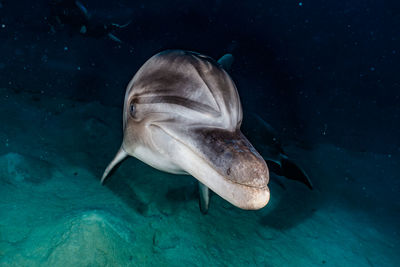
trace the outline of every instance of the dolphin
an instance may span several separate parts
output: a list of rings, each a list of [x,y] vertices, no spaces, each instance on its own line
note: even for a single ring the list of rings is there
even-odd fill
[[[69,25],[74,29],[79,31],[80,34],[92,37],[98,38],[106,36],[115,42],[122,43],[122,42],[115,34],[115,30],[125,28],[132,22],[130,21],[123,25],[111,22],[103,16],[93,16],[92,14],[82,2],[77,0],[54,0],[50,2],[50,16],[49,20],[51,29],[54,33],[56,25]]]
[[[277,136],[278,135],[275,129],[258,115],[252,112],[246,111],[244,117],[245,119],[242,128],[243,132],[254,145],[263,157],[269,167],[270,171],[280,176],[286,177],[288,179],[297,181],[302,183],[312,190],[313,190],[313,185],[307,173],[299,166],[294,162],[284,150],[280,141]]]
[[[117,153],[105,170],[101,180],[102,185],[113,169],[130,155],[159,170],[175,174],[189,174],[199,181],[200,209],[203,213],[207,213],[209,206],[210,190],[214,192],[238,208],[249,210],[262,209],[270,200],[269,181],[269,171],[265,161],[240,130],[243,117],[242,107],[237,89],[233,81],[221,64],[209,57],[195,52],[179,50],[168,50],[152,56],[137,72],[127,86],[123,110],[123,141]],[[229,62],[229,55],[224,61]]]
[[[280,176],[283,176],[291,180],[299,181],[312,190],[313,186],[311,180],[305,171],[292,160],[283,149],[282,145],[278,137],[278,134],[275,129],[258,115],[247,110],[245,110],[243,123],[241,128],[243,133],[245,134],[252,144],[255,144],[257,150],[263,157],[269,167],[270,171]],[[232,54],[228,53],[221,57],[218,62],[226,71],[230,70],[234,61],[234,58]]]

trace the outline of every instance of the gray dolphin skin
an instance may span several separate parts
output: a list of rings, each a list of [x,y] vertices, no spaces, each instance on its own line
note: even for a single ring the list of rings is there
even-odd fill
[[[204,214],[208,211],[210,194],[209,189],[237,207],[249,210],[260,209],[268,203],[270,196],[268,185],[269,179],[269,171],[266,163],[240,130],[243,114],[237,88],[228,74],[220,64],[209,57],[194,52],[178,50],[168,50],[151,57],[138,71],[128,85],[126,91],[123,112],[123,139],[122,144],[114,159],[110,163],[102,176],[101,183],[105,181],[112,170],[128,156],[132,156],[159,170],[175,174],[190,174],[199,181],[200,209]],[[229,56],[222,61],[230,62]]]

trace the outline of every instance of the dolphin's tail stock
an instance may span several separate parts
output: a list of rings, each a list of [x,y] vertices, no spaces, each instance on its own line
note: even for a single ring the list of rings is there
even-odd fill
[[[311,181],[307,174],[298,166],[286,156],[281,154],[281,158],[279,163],[274,161],[268,160],[266,160],[268,166],[271,170],[272,171],[278,175],[283,176],[291,180],[299,181],[300,182],[306,185],[309,189],[313,190],[313,186]]]
[[[103,175],[101,179],[101,184],[103,184],[106,179],[110,176],[112,172],[116,170],[116,169],[128,156],[128,155],[125,151],[122,146],[121,146],[114,158],[109,164],[105,170]]]

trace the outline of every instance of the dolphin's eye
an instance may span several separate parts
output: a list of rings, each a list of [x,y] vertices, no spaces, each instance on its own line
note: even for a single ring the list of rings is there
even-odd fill
[[[129,110],[130,112],[130,114],[133,118],[135,115],[136,111],[136,107],[134,103],[132,102],[131,102]]]

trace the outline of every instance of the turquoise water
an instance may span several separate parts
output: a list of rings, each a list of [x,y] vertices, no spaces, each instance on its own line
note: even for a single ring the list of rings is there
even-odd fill
[[[212,195],[209,213],[205,216],[199,211],[197,185],[193,177],[162,173],[132,158],[125,161],[104,186],[100,185],[99,180],[106,164],[112,157],[120,142],[121,117],[119,108],[105,107],[96,102],[80,102],[59,98],[41,96],[40,100],[33,94],[2,88],[0,102],[1,121],[7,126],[0,131],[3,142],[0,152],[0,266],[263,266],[396,266],[400,263],[399,252],[400,244],[398,236],[399,190],[398,170],[399,155],[378,154],[366,152],[352,152],[326,143],[305,149],[294,145],[285,146],[286,151],[309,173],[315,188],[312,192],[300,183],[273,176],[270,183],[271,202],[260,211],[244,211],[234,207],[216,195]]]
[[[119,0],[111,1],[89,0],[0,0],[0,266],[73,266],[347,266],[400,266],[400,76],[399,1],[389,0],[350,1],[307,1],[155,0],[141,1]],[[314,186],[313,190],[298,182],[277,175],[273,170],[277,166],[269,162],[271,199],[266,207],[256,211],[245,211],[233,206],[216,194],[212,194],[208,214],[200,213],[197,180],[190,176],[167,174],[129,157],[102,186],[100,180],[104,170],[120,146],[122,138],[122,112],[125,88],[136,71],[152,56],[167,49],[180,49],[202,53],[217,60],[228,53],[233,55],[224,67],[236,84],[244,114],[254,114],[252,121],[245,115],[242,130],[257,150],[273,156],[283,152],[308,175]],[[168,100],[173,104],[182,101],[179,94]],[[209,102],[194,107],[204,111]]]

